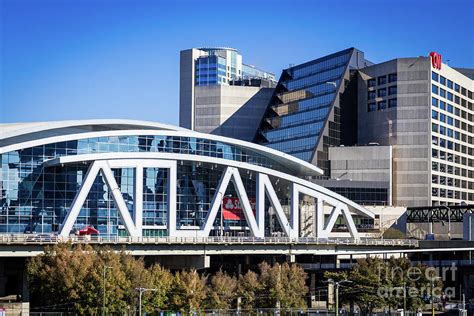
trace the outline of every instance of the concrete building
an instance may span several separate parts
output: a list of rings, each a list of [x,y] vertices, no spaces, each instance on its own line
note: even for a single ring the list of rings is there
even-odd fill
[[[369,192],[375,188],[388,190],[387,202],[399,206],[423,206],[466,203],[474,203],[474,154],[473,93],[474,89],[473,70],[464,68],[452,68],[442,63],[440,54],[431,52],[431,56],[414,58],[401,58],[377,64],[367,61],[362,51],[352,48],[299,65],[284,70],[259,127],[256,131],[255,142],[287,153],[316,165],[324,171],[324,175],[315,181],[340,193]],[[379,152],[374,158],[370,144],[390,148],[391,164],[387,162],[387,154]],[[386,171],[381,179],[379,169],[383,164]],[[342,178],[341,173],[348,173],[350,177]],[[346,148],[334,149],[342,144]]]
[[[275,78],[273,74],[243,63],[241,55],[234,48],[223,48],[217,47],[182,50],[180,54],[180,126],[200,132],[209,133],[251,141],[273,90]],[[226,128],[218,128],[224,123]]]
[[[420,57],[416,58],[401,58],[367,67],[359,71],[358,82],[358,144],[365,144],[375,142],[384,145],[390,145],[393,149],[393,202],[397,205],[419,206],[468,203],[474,202],[474,142],[473,99],[474,81],[460,72],[440,62],[437,69],[434,65],[434,57]]]

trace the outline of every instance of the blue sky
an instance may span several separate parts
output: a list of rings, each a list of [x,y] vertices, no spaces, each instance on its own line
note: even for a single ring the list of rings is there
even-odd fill
[[[474,2],[470,0],[390,1],[386,0],[310,1],[295,0],[287,1],[234,1],[68,0],[0,0],[0,122],[96,118],[123,118],[151,120],[178,125],[179,89],[179,50],[202,46],[229,46],[237,48],[242,54],[245,62],[273,72],[278,76],[283,68],[353,46],[365,51],[367,59],[377,62],[395,58],[426,55],[431,51],[439,51],[453,66],[474,68]]]

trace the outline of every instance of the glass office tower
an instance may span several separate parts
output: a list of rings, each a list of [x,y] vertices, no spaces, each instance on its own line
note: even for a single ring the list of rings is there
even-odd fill
[[[357,140],[353,137],[357,134],[357,124],[347,124],[348,128],[352,127],[355,131],[341,131],[341,102],[345,95],[350,93],[349,79],[351,75],[351,69],[357,69],[370,64],[364,58],[362,52],[354,48],[350,48],[312,61],[283,70],[279,81],[256,136],[256,142],[289,154],[306,161],[311,162],[324,170],[326,177],[329,173],[328,152],[328,146],[337,146],[346,142],[350,145]],[[348,100],[345,111],[356,111],[356,104],[350,104],[350,99],[346,98]],[[345,140],[341,139],[347,136]]]

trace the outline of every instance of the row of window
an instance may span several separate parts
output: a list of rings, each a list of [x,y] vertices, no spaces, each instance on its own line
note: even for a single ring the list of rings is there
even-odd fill
[[[444,139],[445,138],[434,136],[433,134],[432,139],[432,144],[438,146],[452,150],[462,153],[470,155],[474,155],[474,150],[472,147],[468,147],[464,145],[459,144],[459,143]]]
[[[446,89],[441,88],[434,84],[432,84],[432,93],[444,98],[459,105],[472,111],[474,110],[474,107],[472,102],[468,102],[468,101],[456,95],[454,95],[450,92],[445,90]]]
[[[433,161],[432,166],[433,171],[437,171],[449,174],[450,175],[456,175],[462,177],[468,177],[472,175],[472,171],[462,168],[453,166],[453,165],[441,163],[434,162]],[[462,182],[456,183],[456,185],[455,186],[464,188],[468,188],[469,186],[467,181],[465,180],[458,180]]]
[[[474,199],[474,194],[472,193],[463,192],[450,190],[434,188],[432,188],[432,196],[435,197],[448,198],[460,200],[465,201]]]
[[[392,74],[380,76],[376,78],[372,78],[367,81],[368,88],[369,87],[374,87],[377,85],[385,85],[387,82],[387,76],[388,78],[388,83],[396,82],[397,80],[397,73],[392,73]]]
[[[342,55],[321,61],[316,61],[312,64],[301,67],[295,68],[290,68],[290,74],[295,78],[301,77],[327,69],[333,68],[347,63],[351,55],[348,53],[343,55]]]
[[[432,96],[432,106],[438,108],[442,110],[450,113],[458,117],[469,121],[473,123],[474,115],[473,115],[450,104],[436,98]],[[474,125],[461,121],[454,119],[454,124],[450,124],[463,130],[469,133],[474,133]]]
[[[388,105],[388,108],[392,108],[397,107],[397,99],[395,98],[391,98],[393,99],[384,100],[377,102],[372,102],[368,104],[368,112],[374,112],[374,111],[386,109]]]
[[[393,95],[397,94],[397,86],[395,85],[393,86],[389,86],[387,90],[387,88],[380,88],[376,91],[374,90],[368,91],[368,99],[371,100],[375,99],[377,95],[377,97],[385,97],[387,96],[387,92],[388,90],[388,95]]]
[[[453,163],[464,165],[462,166],[474,167],[474,159],[470,159],[463,156],[456,155],[449,152],[441,151],[443,150],[432,149],[432,157],[448,161],[449,162],[455,162]]]
[[[458,84],[448,79],[440,75],[435,72],[432,72],[432,80],[441,84],[471,99],[473,99],[473,92],[466,89],[466,88],[462,87]]]

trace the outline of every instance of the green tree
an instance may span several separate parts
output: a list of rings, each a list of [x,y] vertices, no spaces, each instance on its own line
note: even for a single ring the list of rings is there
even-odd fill
[[[269,308],[276,307],[279,302],[280,308],[298,308],[306,306],[305,299],[308,289],[305,284],[307,275],[302,268],[295,265],[290,266],[287,262],[281,265],[277,262],[273,267],[264,262],[259,265],[260,272],[259,281],[261,285],[260,294],[259,307],[267,307]]]
[[[196,270],[192,269],[193,270],[176,272],[170,291],[170,298],[169,305],[170,309],[190,312],[201,309],[203,301],[205,300],[207,293],[207,289],[206,285],[207,277],[199,275]]]
[[[74,245],[63,243],[45,249],[45,254],[30,259],[27,270],[32,296],[37,298],[36,305],[43,306],[55,306],[59,309],[68,307],[74,309],[80,314],[100,314],[104,295],[104,266],[110,267],[105,272],[105,290],[106,306],[110,312],[123,310],[126,305],[125,297],[128,285],[127,279],[122,267],[120,257],[126,254],[118,254],[106,249],[97,252],[89,245]]]
[[[234,307],[234,302],[237,296],[237,280],[234,276],[230,276],[221,270],[220,269],[217,273],[210,278],[210,283],[209,290],[207,298],[207,307],[214,309],[229,309]]]
[[[404,308],[405,302],[407,310],[416,311],[424,306],[423,296],[431,294],[431,287],[433,282],[434,287],[441,288],[443,283],[433,275],[435,271],[423,265],[413,267],[409,259],[405,258],[391,258],[387,261],[375,257],[371,258],[360,259],[352,270],[348,272],[326,272],[324,275],[326,279],[330,278],[336,281],[347,280],[351,280],[351,284],[340,288],[340,302],[353,302],[359,306],[362,314],[370,314],[376,309],[387,307],[391,309]],[[404,298],[404,291],[406,291],[406,301]]]
[[[238,286],[237,291],[238,295],[241,299],[241,308],[245,310],[253,309],[257,307],[257,300],[256,296],[261,290],[262,286],[258,279],[258,275],[254,272],[249,270],[245,275],[240,275],[238,281]]]
[[[388,239],[405,239],[407,238],[405,234],[401,231],[395,228],[391,227],[387,229],[386,229],[383,234],[383,238]]]
[[[167,309],[169,300],[170,292],[174,279],[172,274],[166,269],[162,268],[159,264],[155,264],[148,269],[149,273],[149,288],[153,288],[157,290],[153,292],[146,292],[143,298],[144,310],[146,312],[151,312],[157,310]]]

